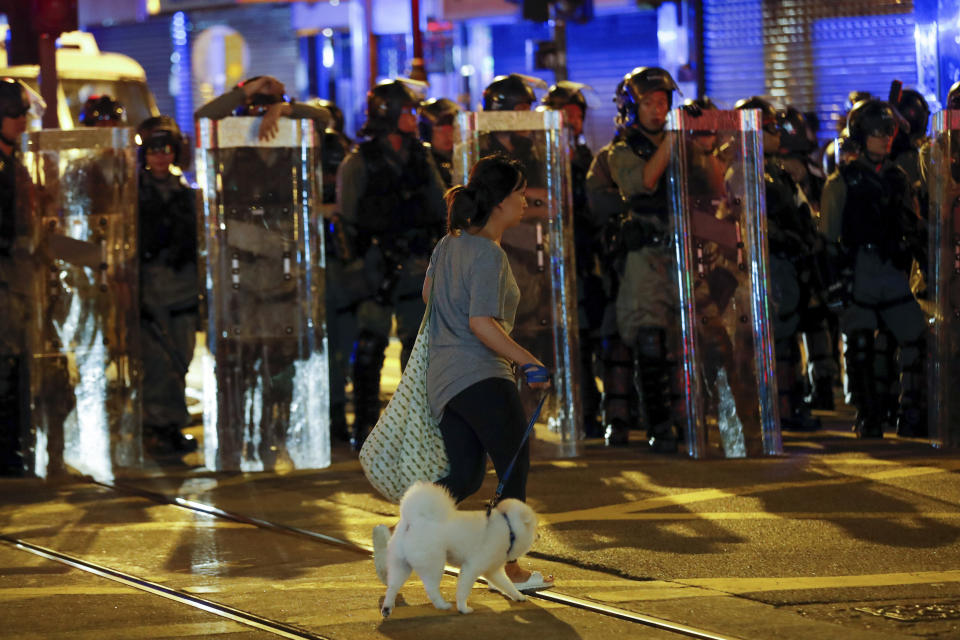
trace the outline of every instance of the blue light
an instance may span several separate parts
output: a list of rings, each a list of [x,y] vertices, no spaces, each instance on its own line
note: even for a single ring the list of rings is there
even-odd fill
[[[182,11],[178,11],[172,16],[170,29],[171,47],[170,87],[175,103],[175,118],[183,132],[193,133],[193,107],[191,77],[190,50],[188,38],[189,24],[186,14]]]

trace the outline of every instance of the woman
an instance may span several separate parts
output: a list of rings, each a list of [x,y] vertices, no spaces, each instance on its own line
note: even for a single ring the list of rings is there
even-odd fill
[[[488,453],[501,479],[516,452],[521,449],[501,497],[524,500],[529,466],[529,443],[521,443],[527,424],[515,380],[514,365],[544,365],[509,336],[521,295],[506,255],[500,245],[504,231],[519,223],[526,207],[526,179],[521,164],[502,155],[483,157],[472,169],[468,185],[451,188],[446,194],[449,233],[435,247],[421,293],[427,302],[434,287],[429,330],[430,350],[427,387],[432,413],[438,418],[451,468],[449,475],[438,481],[459,502],[479,490],[484,478]],[[522,569],[516,561],[506,565],[506,573],[522,590],[552,587],[552,578]],[[531,383],[532,388],[548,388],[549,382]]]

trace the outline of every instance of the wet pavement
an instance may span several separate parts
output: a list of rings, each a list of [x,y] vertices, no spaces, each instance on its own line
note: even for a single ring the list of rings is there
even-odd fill
[[[786,456],[768,459],[698,461],[652,454],[639,442],[625,449],[605,449],[600,441],[589,441],[578,459],[553,459],[551,444],[538,443],[528,488],[529,502],[541,516],[541,536],[525,565],[558,576],[555,590],[517,604],[476,584],[470,600],[477,613],[467,616],[433,608],[415,577],[402,590],[404,602],[386,622],[377,610],[385,588],[377,581],[368,552],[372,525],[396,521],[396,507],[375,494],[348,448],[337,446],[330,469],[279,474],[215,474],[185,467],[155,469],[156,475],[118,479],[113,487],[78,481],[0,480],[0,590],[5,606],[0,638],[144,638],[191,637],[448,638],[471,632],[499,638],[533,634],[564,638],[677,638],[676,634],[628,619],[631,613],[686,625],[710,638],[960,638],[960,451],[941,451],[915,440],[857,441],[845,428],[849,414],[825,414],[828,429],[810,434],[786,433]],[[88,565],[78,569],[12,545],[16,539]],[[462,506],[479,510],[496,489],[492,473],[481,491]],[[120,573],[133,583],[90,572],[97,568]],[[210,505],[226,512],[214,516],[188,507]],[[446,576],[441,589],[452,598],[455,576]]]

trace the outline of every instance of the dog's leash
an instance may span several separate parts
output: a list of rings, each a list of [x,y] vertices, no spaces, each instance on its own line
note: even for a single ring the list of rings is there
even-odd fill
[[[543,393],[537,407],[533,413],[523,437],[511,461],[498,484],[495,495],[489,502],[486,509],[488,517],[500,500],[502,493],[524,444],[527,440],[538,419],[548,393]],[[549,382],[551,377],[549,371],[546,367],[529,363],[519,368],[524,373],[527,384]]]

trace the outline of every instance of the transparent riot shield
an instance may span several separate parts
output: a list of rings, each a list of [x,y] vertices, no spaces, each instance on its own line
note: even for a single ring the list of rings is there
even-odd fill
[[[682,340],[682,387],[685,397],[687,448],[693,458],[717,457],[732,458],[783,453],[777,411],[772,336],[767,307],[767,263],[764,179],[760,121],[755,111],[706,111],[698,118],[678,109],[671,113],[668,127],[675,135],[668,176],[677,258]]]
[[[42,477],[71,470],[100,479],[112,479],[117,469],[138,467],[141,461],[139,331],[136,222],[137,200],[136,164],[130,128],[91,128],[68,131],[46,130],[28,133],[23,142],[23,162],[25,169],[17,189],[19,204],[28,210],[32,268],[28,342],[32,357],[29,371],[32,413],[30,464],[34,473]]]
[[[934,319],[932,343],[929,350],[929,412],[928,421],[931,439],[939,446],[960,447],[960,395],[956,391],[956,381],[960,375],[960,111],[941,111],[934,116],[929,169],[929,277],[928,286],[931,290],[928,300],[933,302],[932,314]]]
[[[244,471],[319,468],[330,464],[328,365],[324,307],[324,252],[321,234],[315,133],[312,121],[281,119],[278,134],[268,142],[257,139],[260,118],[233,117],[218,121],[202,119],[198,123],[198,179],[203,191],[202,223],[204,227],[203,258],[206,264],[207,340],[204,361],[204,457],[208,468]]]
[[[512,337],[536,356],[554,373],[553,384],[539,419],[550,428],[538,434],[538,440],[556,445],[555,455],[572,456],[578,454],[582,420],[578,382],[579,356],[569,157],[568,135],[563,125],[561,112],[498,112],[461,113],[458,120],[454,157],[454,183],[466,182],[471,168],[479,158],[498,151],[519,160],[525,167],[528,181],[526,192],[528,204],[522,223],[504,233],[502,244],[522,294]],[[521,396],[528,415],[536,408],[540,393],[522,385]]]

